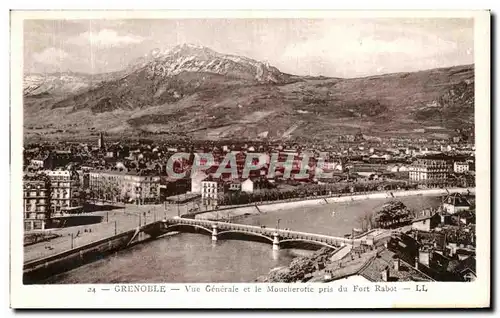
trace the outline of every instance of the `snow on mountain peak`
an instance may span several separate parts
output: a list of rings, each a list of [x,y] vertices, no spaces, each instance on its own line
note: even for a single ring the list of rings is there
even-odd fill
[[[267,62],[263,63],[249,58],[234,55],[222,54],[215,51],[209,48],[195,44],[183,44],[174,47],[161,53],[150,54],[153,58],[145,64],[147,70],[150,76],[157,76],[168,77],[177,75],[184,72],[198,72],[211,73],[261,82],[272,82],[274,83],[283,82],[286,76]]]

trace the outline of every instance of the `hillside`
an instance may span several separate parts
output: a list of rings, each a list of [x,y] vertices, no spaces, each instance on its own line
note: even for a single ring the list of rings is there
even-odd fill
[[[397,136],[425,134],[444,138],[452,130],[472,126],[474,122],[474,69],[472,65],[451,67],[410,73],[401,73],[352,79],[316,77],[301,77],[285,74],[268,64],[241,57],[220,54],[206,48],[183,45],[166,52],[156,51],[136,62],[119,74],[104,76],[105,80],[69,92],[61,97],[49,92],[41,97],[25,93],[25,127],[27,133],[48,136],[52,134],[87,134],[99,130],[125,135],[141,133],[167,133],[171,135],[188,136],[196,139],[253,138],[265,136],[276,139],[295,138],[328,140],[340,135],[362,131],[365,135],[380,136]]]
[[[113,77],[113,74],[90,74],[67,72],[62,72],[60,73],[38,74],[28,74],[24,76],[23,91],[24,96],[31,97],[60,96],[67,96],[80,93],[97,86]]]

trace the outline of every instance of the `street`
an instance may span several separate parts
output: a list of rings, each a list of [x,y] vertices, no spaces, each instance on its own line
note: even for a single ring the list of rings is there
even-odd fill
[[[61,236],[48,241],[38,243],[24,247],[24,262],[30,261],[56,254],[61,252],[97,241],[113,235],[133,229],[142,224],[142,225],[160,220],[164,218],[177,216],[179,211],[184,214],[187,209],[185,205],[167,205],[166,210],[164,205],[128,205],[107,211],[97,211],[88,214],[103,216],[101,223],[63,228],[59,228],[46,230],[57,234]]]

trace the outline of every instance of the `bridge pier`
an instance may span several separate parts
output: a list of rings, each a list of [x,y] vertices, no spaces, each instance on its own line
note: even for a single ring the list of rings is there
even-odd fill
[[[276,251],[280,249],[279,244],[279,238],[278,233],[273,233],[273,245],[272,249]]]
[[[217,226],[218,225],[214,224],[212,226],[212,241],[215,241],[213,242],[217,241],[218,238],[217,237],[218,235]]]

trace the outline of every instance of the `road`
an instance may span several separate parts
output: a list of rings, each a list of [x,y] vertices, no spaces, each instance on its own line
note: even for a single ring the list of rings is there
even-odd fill
[[[163,205],[145,205],[141,206],[133,205],[127,205],[119,208],[107,211],[97,211],[88,214],[102,216],[103,218],[101,223],[64,228],[52,229],[46,230],[60,235],[60,237],[44,242],[39,243],[24,247],[24,262],[30,261],[56,254],[70,249],[97,241],[116,234],[136,228],[140,224],[146,224],[168,217],[178,216],[178,211],[184,214],[187,210],[186,206],[168,205],[166,209]]]

